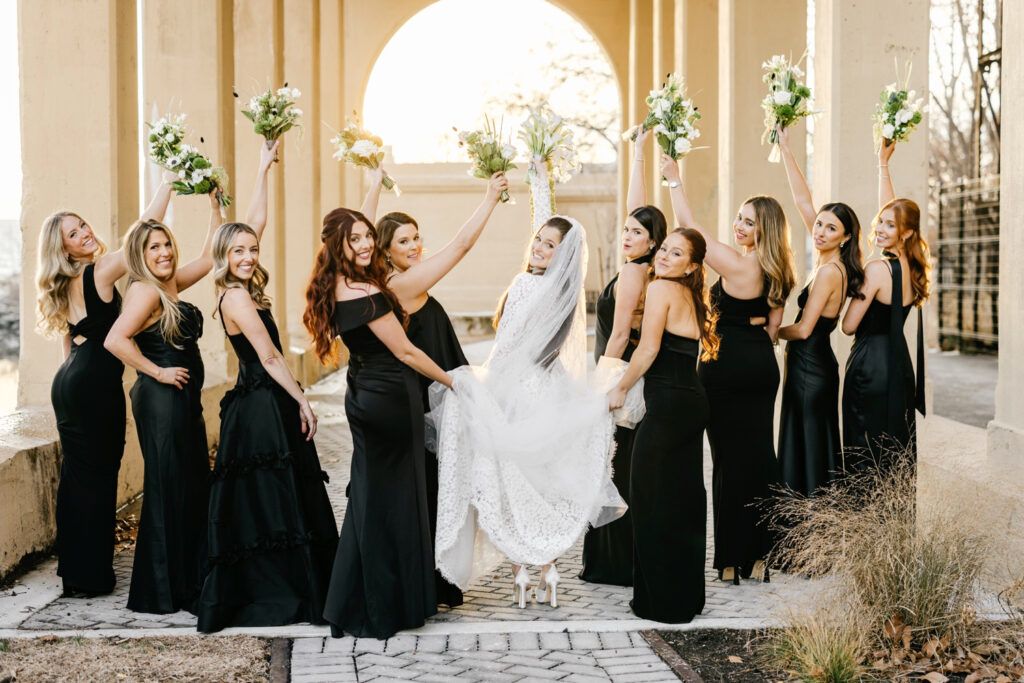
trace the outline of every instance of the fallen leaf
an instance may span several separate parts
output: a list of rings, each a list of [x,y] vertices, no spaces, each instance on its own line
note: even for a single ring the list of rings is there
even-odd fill
[[[929,683],[947,683],[949,680],[949,678],[938,672],[934,671],[929,673],[922,677],[922,681],[923,680],[929,681]]]
[[[973,672],[966,677],[964,683],[978,683],[983,680],[983,676],[978,672]]]
[[[939,640],[933,637],[924,644],[921,652],[930,658],[934,656],[941,646],[941,644]]]
[[[728,655],[728,661],[732,663],[740,664],[744,663],[743,662],[742,658],[739,657],[734,655],[730,655],[729,657]]]
[[[972,648],[973,652],[983,656],[984,656],[1000,653],[1000,648],[997,644],[991,643],[984,643]]]
[[[53,642],[59,639],[56,635],[49,634],[39,637],[39,642]]]
[[[1003,675],[999,675],[995,680],[995,683],[1012,683],[1012,679],[1007,676]]]

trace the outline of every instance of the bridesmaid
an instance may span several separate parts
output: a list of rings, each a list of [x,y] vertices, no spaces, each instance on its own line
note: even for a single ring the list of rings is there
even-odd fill
[[[437,608],[424,461],[424,423],[421,391],[414,370],[451,388],[451,377],[407,339],[404,329],[406,315],[386,282],[388,270],[373,227],[362,213],[339,207],[324,217],[320,248],[306,294],[307,306],[302,320],[312,336],[317,355],[325,364],[336,358],[335,337],[340,336],[350,353],[345,406],[353,440],[353,448],[349,497],[323,614],[331,624],[333,637],[348,635],[386,639],[400,630],[419,627]]]
[[[687,623],[703,610],[705,599],[704,566],[705,562],[706,492],[703,483],[703,434],[709,419],[709,403],[696,371],[698,352],[705,361],[715,359],[718,347],[714,316],[708,306],[703,263],[706,241],[695,229],[677,228],[662,241],[654,263],[655,280],[648,286],[641,340],[619,385],[609,393],[609,404],[612,409],[622,406],[627,391],[643,375],[646,413],[635,434],[630,497],[634,530],[634,596],[630,604],[636,616],[666,623]]]
[[[787,340],[779,440],[779,457],[783,484],[791,490],[806,496],[836,478],[842,471],[842,451],[839,426],[839,370],[830,339],[847,297],[864,298],[860,291],[864,278],[860,245],[860,225],[854,210],[845,203],[827,203],[816,212],[809,187],[788,145],[788,130],[779,129],[779,144],[794,200],[817,251],[815,270],[808,284],[801,290],[798,300],[800,311],[794,324],[780,328],[779,338]]]
[[[265,290],[270,276],[259,260],[259,240],[266,224],[267,175],[276,153],[277,143],[269,149],[261,143],[261,159],[254,199],[245,223],[225,223],[218,228],[213,243],[214,280],[218,293],[218,312],[226,334],[240,361],[236,385],[222,400],[219,445],[211,483],[209,514],[209,572],[204,581],[198,609],[198,631],[211,632],[230,626],[273,626],[302,622],[323,624],[323,608],[337,540],[337,529],[315,446],[316,419],[308,401],[285,363],[278,331]]]
[[[661,210],[646,204],[643,146],[650,132],[641,128],[637,136],[626,206],[628,213],[622,232],[621,243],[623,254],[627,260],[618,274],[609,281],[597,300],[594,351],[595,363],[603,356],[630,361],[640,337],[640,321],[643,305],[643,295],[649,279],[650,263],[655,250],[666,236],[666,220]],[[624,516],[604,526],[589,529],[585,535],[582,556],[583,567],[579,577],[585,581],[626,586],[633,586],[633,524],[628,508]],[[613,483],[629,505],[631,462],[635,430],[617,425],[615,432],[616,451],[613,460]]]
[[[707,242],[707,264],[721,275],[710,291],[711,306],[718,312],[717,331],[721,340],[717,360],[700,362],[698,373],[707,393],[710,406],[708,433],[713,463],[713,502],[715,538],[714,567],[719,570],[719,579],[737,582],[758,573],[765,582],[770,576],[762,560],[774,545],[759,501],[769,499],[780,475],[774,444],[774,403],[780,380],[773,346],[786,299],[796,283],[787,220],[777,200],[768,196],[752,196],[742,203],[732,226],[739,252],[727,246],[698,225],[684,194],[676,161],[663,155],[662,173],[669,183],[675,218],[682,226],[697,229]]]
[[[408,339],[445,371],[468,364],[448,314],[440,303],[429,294],[429,290],[455,267],[475,244],[504,191],[508,189],[508,179],[500,172],[493,175],[488,184],[484,200],[451,241],[436,254],[421,260],[423,250],[418,224],[411,216],[400,212],[386,213],[376,224],[379,246],[389,267],[387,285],[408,315]],[[437,458],[429,443],[425,450],[426,462],[425,469],[431,540],[436,532],[438,481]],[[464,602],[461,590],[444,579],[440,572],[435,570],[436,597],[439,605],[458,606]],[[373,223],[380,197],[382,168],[370,173],[370,188],[361,212]],[[419,374],[423,411],[429,411],[428,388],[433,380]]]
[[[194,613],[205,564],[208,497],[209,455],[201,401],[204,367],[197,342],[202,333],[203,317],[196,305],[178,299],[180,293],[204,277],[212,268],[211,250],[212,234],[221,220],[218,202],[210,193],[211,212],[208,231],[200,257],[178,268],[178,250],[171,229],[156,220],[135,223],[123,239],[129,277],[123,308],[103,345],[139,375],[131,391],[132,409],[145,465],[143,502],[127,607],[132,611],[169,614],[183,608]]]
[[[59,211],[46,219],[40,232],[37,275],[39,332],[47,337],[62,337],[63,363],[54,376],[50,398],[56,415],[62,456],[56,503],[58,575],[62,577],[65,596],[90,597],[112,592],[116,583],[113,568],[115,510],[118,475],[125,442],[126,412],[123,385],[123,364],[103,347],[103,341],[120,311],[121,297],[114,285],[127,271],[122,249],[105,255],[106,248],[87,223],[74,212]],[[170,200],[175,175],[165,171],[164,181],[139,221],[162,220]]]
[[[852,301],[843,320],[844,334],[856,334],[847,364],[843,393],[843,438],[846,470],[863,471],[874,466],[885,468],[894,457],[906,457],[916,462],[915,408],[925,415],[923,319],[921,308],[929,294],[930,263],[928,246],[920,230],[920,209],[913,200],[895,197],[887,164],[894,150],[894,143],[882,145],[879,155],[879,212],[874,221],[873,242],[883,252],[884,258],[869,261],[865,268],[865,281],[861,288],[863,298]],[[903,330],[904,324],[913,305],[918,307],[917,380]]]

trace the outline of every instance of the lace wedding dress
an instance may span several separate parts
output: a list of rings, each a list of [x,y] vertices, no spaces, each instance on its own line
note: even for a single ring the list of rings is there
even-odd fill
[[[435,554],[438,568],[449,581],[463,588],[507,557],[516,564],[539,565],[550,563],[569,549],[590,524],[598,526],[623,515],[626,506],[611,481],[614,416],[608,412],[604,391],[587,383],[583,283],[587,255],[584,229],[571,218],[573,225],[557,248],[544,274],[519,273],[509,288],[491,354],[481,367],[462,367],[452,372],[454,392],[436,383],[431,389],[432,419],[436,427],[439,468],[439,492]]]

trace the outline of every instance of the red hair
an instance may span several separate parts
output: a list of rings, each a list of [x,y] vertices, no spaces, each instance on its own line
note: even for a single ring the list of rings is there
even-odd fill
[[[362,213],[346,208],[338,208],[325,215],[321,234],[322,244],[315,258],[314,266],[306,292],[306,306],[303,316],[303,322],[313,339],[315,351],[322,364],[327,364],[336,359],[337,351],[333,321],[337,283],[340,277],[350,283],[364,283],[376,286],[388,300],[392,308],[402,323],[406,325],[406,316],[397,298],[387,287],[388,268],[383,253],[378,246],[376,230]],[[358,222],[363,222],[374,242],[370,263],[365,267],[358,266],[344,254],[344,245],[349,241],[354,225]]]
[[[901,236],[905,231],[910,233],[903,242],[909,266],[914,305],[921,306],[930,295],[930,274],[931,270],[929,246],[920,229],[920,209],[915,201],[905,198],[895,198],[884,205],[877,214],[874,222],[875,226],[880,222],[882,212],[891,208],[894,214],[894,223]]]

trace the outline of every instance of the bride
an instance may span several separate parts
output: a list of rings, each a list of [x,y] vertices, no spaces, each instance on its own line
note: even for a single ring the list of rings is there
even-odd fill
[[[435,552],[438,568],[449,581],[463,588],[507,557],[515,566],[515,598],[523,608],[530,583],[526,565],[542,566],[536,597],[557,607],[555,559],[574,544],[589,524],[600,526],[624,514],[625,504],[611,482],[611,454],[614,420],[603,394],[586,383],[584,280],[587,255],[585,230],[575,219],[552,215],[534,235],[525,271],[515,277],[498,307],[495,343],[488,359],[481,367],[462,367],[451,372],[454,392],[436,384],[431,388],[432,419],[438,433],[439,495]]]

